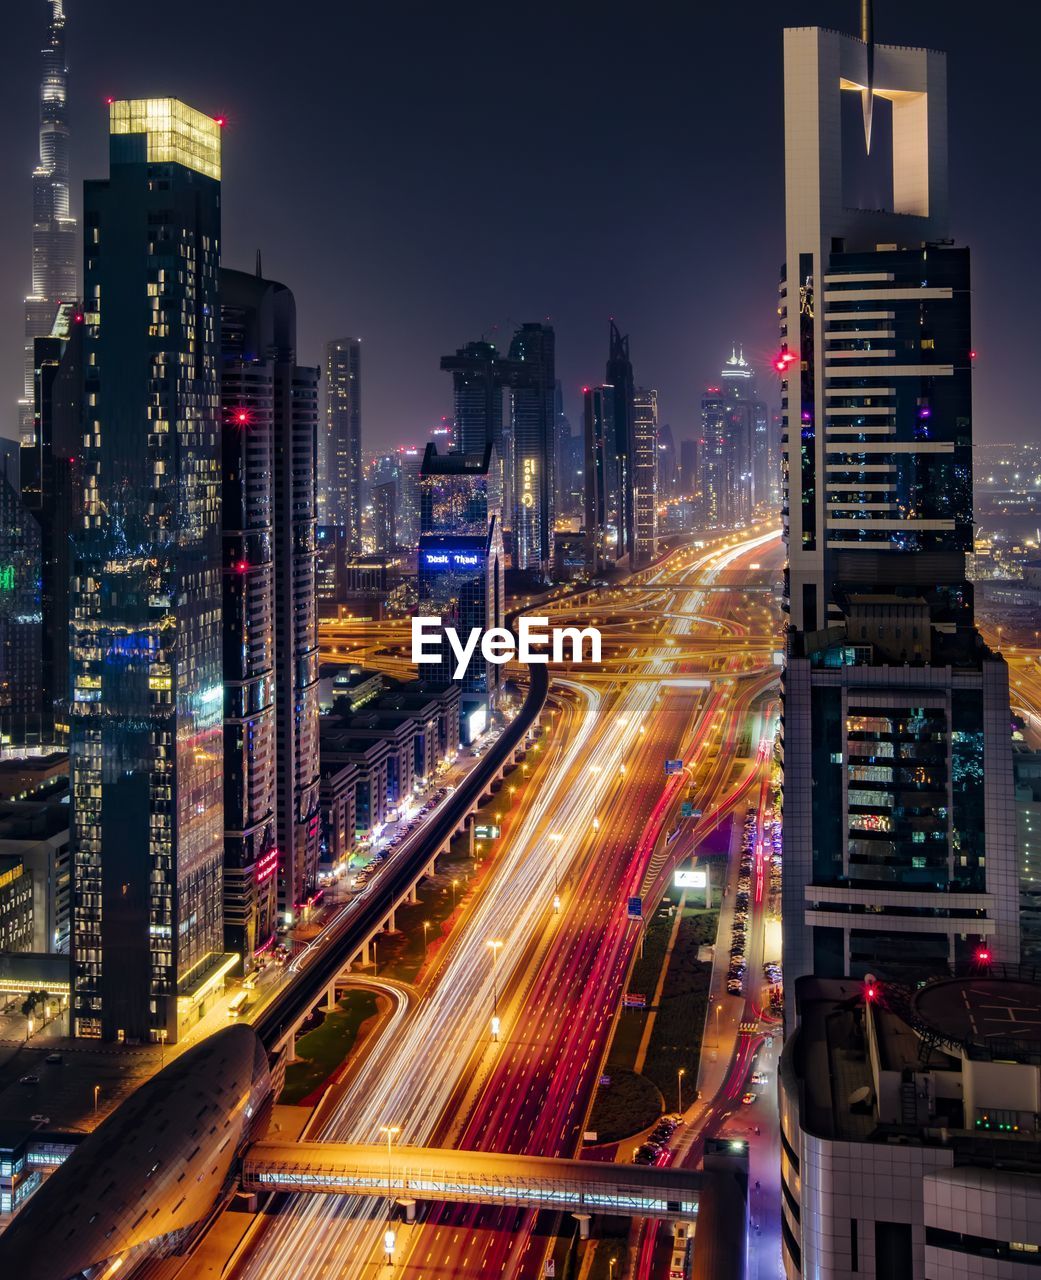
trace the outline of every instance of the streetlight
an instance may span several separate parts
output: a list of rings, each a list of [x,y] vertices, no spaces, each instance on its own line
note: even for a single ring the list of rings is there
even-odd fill
[[[393,1204],[392,1191],[392,1142],[394,1137],[401,1133],[400,1126],[380,1126],[380,1132],[386,1135],[388,1158],[388,1197],[391,1201],[391,1213]],[[389,1242],[389,1247],[385,1244],[387,1254],[392,1256],[394,1248],[394,1234],[392,1228],[388,1228],[387,1235]]]
[[[563,837],[561,833],[549,833],[548,839],[552,842],[553,852],[553,863],[554,891],[558,891],[558,846]]]
[[[722,1003],[717,1003],[715,1006],[715,1020],[716,1046],[718,1051],[720,1040],[720,1033],[719,1022],[720,1014],[723,1008]]]
[[[493,1006],[492,1025],[493,1039],[497,1040],[499,1020],[497,1014],[497,955],[503,944],[502,940],[490,940],[486,943],[492,952],[493,962]]]
[[[459,881],[458,878],[453,878],[451,883],[452,887],[452,897],[453,913],[456,907],[456,898]]]
[[[93,1089],[94,1105],[94,1114],[96,1115],[98,1111],[98,1103],[101,1085],[96,1083]]]
[[[168,1033],[168,1028],[163,1028],[159,1030],[158,1035],[161,1047],[161,1070],[163,1069],[165,1058],[165,1045],[167,1041]]]
[[[678,1087],[678,1110],[681,1114],[683,1110],[682,1101],[682,1080],[686,1073],[686,1068],[679,1068],[677,1073]]]
[[[424,920],[422,923],[424,943],[424,958],[426,958],[428,941],[428,932],[430,925],[429,921]]]

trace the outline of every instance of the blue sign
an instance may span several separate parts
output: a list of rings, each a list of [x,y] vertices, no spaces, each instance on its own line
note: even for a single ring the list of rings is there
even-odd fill
[[[430,568],[449,570],[454,569],[472,569],[480,567],[482,560],[481,554],[476,551],[471,552],[451,551],[424,551],[422,555],[424,565]]]
[[[628,918],[634,920],[642,920],[643,916],[643,903],[641,897],[631,897],[628,901]]]
[[[681,806],[681,816],[684,818],[690,818],[694,816],[694,808],[692,803],[688,802],[683,802]]]
[[[683,763],[682,759],[671,759],[666,760],[664,770],[666,775],[673,775],[682,772],[683,767]]]

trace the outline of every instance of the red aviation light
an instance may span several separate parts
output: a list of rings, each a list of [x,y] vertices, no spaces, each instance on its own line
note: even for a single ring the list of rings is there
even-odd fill
[[[249,567],[248,561],[244,559],[240,559],[235,564],[235,570],[240,574],[244,574],[248,571]]]
[[[223,127],[227,124],[227,120],[226,116],[222,115],[218,115],[214,117],[214,121],[219,127]]]
[[[982,946],[977,949],[975,959],[980,965],[989,966],[992,959],[992,954],[987,946]]]
[[[773,365],[777,373],[786,374],[790,366],[798,360],[798,354],[786,348],[783,348],[774,359]]]

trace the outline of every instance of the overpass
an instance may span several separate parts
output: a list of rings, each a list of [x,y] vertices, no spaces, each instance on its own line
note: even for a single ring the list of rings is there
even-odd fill
[[[296,1031],[322,997],[334,1001],[336,980],[355,959],[367,960],[372,939],[384,930],[394,930],[396,907],[414,899],[417,882],[433,873],[437,857],[446,852],[455,833],[464,829],[468,818],[490,792],[492,785],[502,778],[506,766],[524,749],[529,732],[536,726],[548,692],[549,674],[546,665],[531,665],[528,693],[516,716],[450,796],[433,813],[413,840],[404,842],[365,893],[356,897],[293,963],[301,965],[299,975],[262,1010],[253,1025],[269,1053],[286,1048],[292,1058]]]
[[[733,1197],[741,1194],[729,1174],[662,1167],[421,1147],[369,1145],[322,1142],[263,1142],[251,1146],[242,1161],[241,1184],[245,1191],[343,1194],[399,1200],[411,1217],[417,1200],[575,1213],[585,1230],[590,1215],[646,1217],[675,1222],[691,1222],[697,1219],[699,1201],[709,1187],[718,1195],[724,1184],[731,1184]]]

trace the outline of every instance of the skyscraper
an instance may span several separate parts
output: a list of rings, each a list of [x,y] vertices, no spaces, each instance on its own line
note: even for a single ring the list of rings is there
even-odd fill
[[[41,528],[41,567],[40,602],[43,636],[39,717],[39,733],[49,736],[67,724],[69,675],[69,616],[70,542],[75,512],[80,499],[76,463],[81,443],[83,313],[75,303],[63,303],[58,309],[50,336],[34,338],[34,381],[31,431],[23,437],[20,452],[20,488],[22,501]]]
[[[421,529],[418,559],[418,614],[440,617],[444,626],[454,626],[460,635],[468,635],[473,628],[487,629],[504,626],[504,551],[499,515],[500,507],[499,474],[490,442],[478,452],[438,455],[434,444],[427,445],[421,473]],[[466,743],[482,731],[497,699],[501,681],[502,666],[486,662],[478,646],[461,679],[461,738]],[[432,681],[453,682],[455,660],[446,649],[443,663],[424,668]]]
[[[328,489],[326,521],[346,529],[348,554],[358,554],[361,550],[362,475],[360,338],[345,338],[328,342],[326,352],[326,476]]]
[[[526,323],[514,334],[509,351],[510,368],[512,471],[512,562],[514,568],[544,579],[552,570],[555,509],[555,335],[551,326],[539,323]]]
[[[220,505],[221,480],[219,355],[220,129],[216,121],[174,99],[116,101],[110,105],[110,176],[85,185],[85,394],[82,448],[82,510],[73,539],[71,755],[73,883],[72,1012],[75,1034],[108,1039],[175,1040],[204,1012],[234,958],[223,955],[222,635]]]
[[[610,320],[609,353],[606,369],[605,383],[613,388],[614,406],[613,413],[617,462],[618,510],[617,530],[618,534],[617,559],[628,557],[630,565],[635,566],[635,515],[634,474],[635,452],[634,399],[635,390],[628,335],[622,336],[614,320]]]
[[[632,472],[634,535],[632,562],[634,568],[645,566],[653,560],[656,553],[658,532],[658,493],[659,451],[657,390],[638,388],[634,391],[633,410],[633,461]]]
[[[587,543],[587,565],[590,573],[595,574],[613,565],[620,556],[619,527],[623,516],[614,418],[615,402],[614,388],[608,385],[583,388],[585,459],[585,527]]]
[[[272,938],[277,925],[276,756],[276,682],[280,672],[275,642],[274,487],[275,436],[283,427],[290,396],[284,384],[294,345],[292,296],[287,289],[259,277],[225,269],[220,274],[222,359],[221,366],[223,488],[222,495],[224,675],[224,933],[226,950],[240,953],[246,973],[252,968],[254,953]]]
[[[441,357],[440,368],[452,374],[456,448],[462,453],[480,453],[486,443],[491,443],[501,458],[503,417],[503,389],[508,377],[508,364],[492,343],[481,340],[467,343],[453,355]]]
[[[976,633],[964,557],[971,548],[971,349],[968,251],[946,240],[946,58],[929,50],[884,46],[829,30],[804,28],[785,31],[787,260],[781,291],[784,436],[787,640],[784,676],[784,959],[787,990],[802,975],[896,978],[909,983],[973,963],[980,949],[1001,962],[1018,960],[1018,914],[1007,667]],[[844,147],[843,112],[871,102],[874,83],[884,87],[886,114],[874,112],[875,134],[892,122],[888,209],[858,207],[852,178],[872,158]],[[788,1006],[789,1028],[799,1012]]]
[[[709,527],[733,528],[750,522],[756,502],[765,501],[765,492],[757,492],[757,475],[765,483],[768,415],[756,391],[754,371],[736,345],[722,367],[719,382],[707,388],[702,400],[702,448],[700,458],[701,470],[699,485],[702,496],[702,520]]]
[[[43,636],[41,598],[41,533],[37,522],[25,507],[12,480],[0,469],[0,728],[15,742],[25,741],[27,727],[31,730],[38,721],[42,686]]]
[[[47,39],[41,52],[42,70],[39,105],[39,160],[33,172],[32,289],[25,301],[25,371],[23,395],[19,402],[20,435],[23,442],[31,441],[34,379],[34,339],[50,335],[59,303],[73,301],[78,296],[76,258],[76,223],[71,214],[69,186],[69,126],[67,108],[67,79],[64,0],[47,0],[50,12]]]

